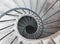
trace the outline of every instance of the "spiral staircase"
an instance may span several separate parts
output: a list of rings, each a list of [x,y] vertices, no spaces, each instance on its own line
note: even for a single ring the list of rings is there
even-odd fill
[[[0,0],[0,44],[60,44],[60,0]]]

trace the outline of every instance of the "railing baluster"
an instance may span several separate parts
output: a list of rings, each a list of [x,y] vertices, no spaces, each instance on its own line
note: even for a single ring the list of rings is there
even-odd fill
[[[60,12],[60,10],[58,10],[58,11],[54,13],[54,14],[43,20],[43,22],[55,15]]]
[[[55,22],[59,22],[60,20],[60,19],[58,20],[52,21],[48,23],[47,23],[43,25],[47,25]]]
[[[43,18],[48,12],[57,2],[59,0],[57,0],[54,2],[55,3],[51,5],[41,18]]]
[[[6,37],[10,34],[16,30],[13,30],[6,35],[0,39],[0,41]]]
[[[11,19],[7,20],[4,20],[0,21],[1,22],[6,22],[11,21],[15,21],[17,19]]]
[[[0,30],[0,31],[12,26],[14,26],[14,24],[7,26],[1,29]]]
[[[47,1],[48,0],[46,0],[43,5],[41,9],[38,14],[39,14],[39,16],[42,11]]]
[[[17,39],[17,35],[12,41],[10,44],[14,44],[12,43]]]

